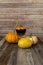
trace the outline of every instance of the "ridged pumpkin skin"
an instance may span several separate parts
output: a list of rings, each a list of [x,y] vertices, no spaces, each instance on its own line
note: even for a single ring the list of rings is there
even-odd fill
[[[7,42],[12,43],[17,43],[19,39],[19,36],[13,33],[8,33],[8,35],[7,33],[5,38]]]

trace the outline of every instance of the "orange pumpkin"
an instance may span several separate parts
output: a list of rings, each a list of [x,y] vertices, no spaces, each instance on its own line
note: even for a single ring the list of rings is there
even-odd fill
[[[19,36],[14,33],[11,32],[5,35],[7,36],[5,38],[7,42],[12,43],[17,43],[19,39]]]

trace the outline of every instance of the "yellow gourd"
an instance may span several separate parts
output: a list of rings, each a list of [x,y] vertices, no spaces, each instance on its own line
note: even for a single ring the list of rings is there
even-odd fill
[[[24,37],[26,38],[21,38],[18,42],[18,46],[22,48],[27,48],[31,47],[33,43],[32,42],[28,37]]]

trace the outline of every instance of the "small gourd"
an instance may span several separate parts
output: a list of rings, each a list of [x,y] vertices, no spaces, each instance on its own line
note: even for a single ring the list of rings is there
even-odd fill
[[[31,35],[30,40],[33,41],[33,44],[37,44],[38,43],[38,39],[37,36],[32,36]]]
[[[25,38],[21,38],[18,42],[18,46],[21,48],[27,48],[31,47],[33,43],[32,42],[28,37],[23,37]]]
[[[5,38],[7,42],[12,43],[17,43],[19,39],[19,36],[14,33],[11,32],[5,35],[7,36]]]

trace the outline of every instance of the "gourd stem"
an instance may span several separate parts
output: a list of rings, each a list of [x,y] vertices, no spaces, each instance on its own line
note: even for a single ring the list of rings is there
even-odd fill
[[[12,32],[16,32],[16,30],[15,30],[19,23],[20,22],[16,22],[16,24],[14,28],[14,31]]]

